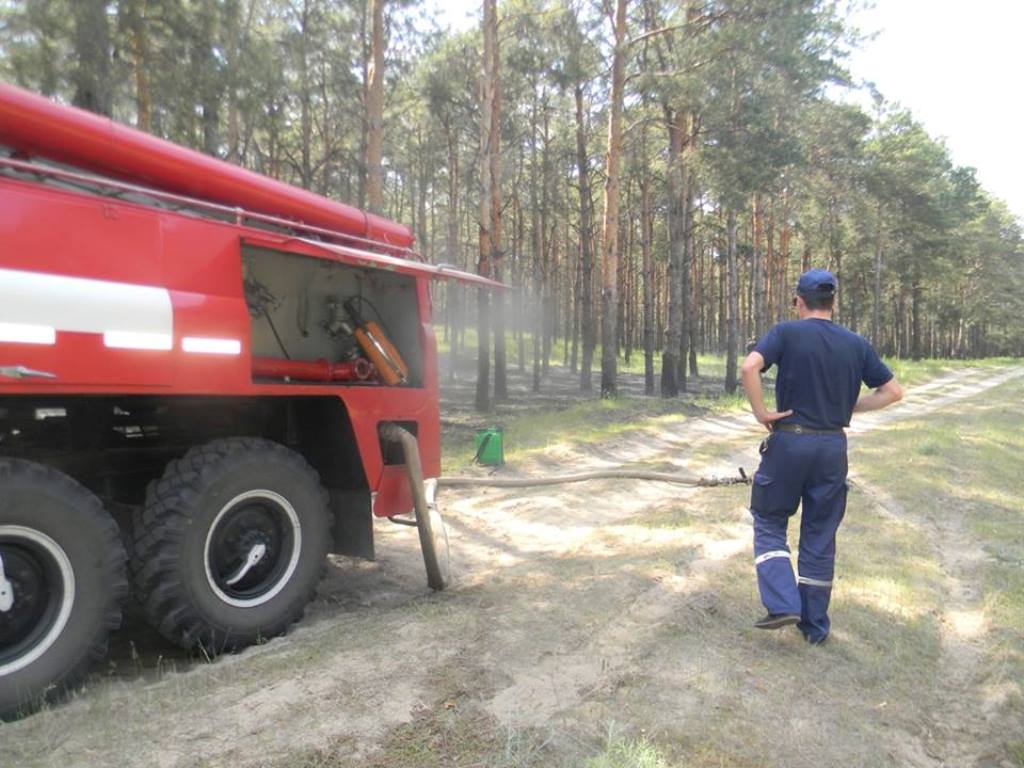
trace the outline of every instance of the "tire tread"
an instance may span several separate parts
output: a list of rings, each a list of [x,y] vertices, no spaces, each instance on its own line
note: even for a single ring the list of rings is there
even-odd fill
[[[240,454],[268,453],[319,489],[323,506],[327,508],[328,496],[315,469],[299,454],[276,442],[261,438],[234,437],[218,439],[192,448],[181,458],[169,462],[162,477],[152,481],[147,489],[146,504],[133,515],[133,541],[129,563],[134,593],[149,623],[166,639],[190,650],[201,649],[210,655],[239,648],[249,643],[237,638],[230,638],[207,623],[192,607],[186,595],[179,565],[178,543],[190,521],[190,511],[203,493],[204,483],[214,476],[225,461]],[[302,617],[317,588],[314,582],[303,600],[297,601],[281,624],[281,629],[266,636],[283,633]],[[326,515],[324,536],[329,538],[334,516]]]
[[[46,489],[47,494],[61,497],[77,510],[76,526],[92,526],[98,533],[101,541],[100,566],[104,581],[108,587],[101,620],[93,637],[88,639],[86,650],[75,664],[55,678],[43,698],[51,692],[63,692],[71,688],[85,676],[91,666],[105,657],[108,649],[110,633],[120,627],[122,619],[122,605],[130,589],[126,569],[127,556],[120,530],[97,496],[70,477],[54,468],[21,459],[0,458],[0,488],[10,483],[19,481]],[[0,719],[19,714],[24,709],[33,707],[38,701],[19,702],[13,709],[8,709],[5,701],[0,703]]]

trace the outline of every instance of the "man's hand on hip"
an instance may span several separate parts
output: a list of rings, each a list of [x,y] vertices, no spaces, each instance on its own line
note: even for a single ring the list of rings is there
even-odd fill
[[[753,412],[757,421],[765,426],[767,430],[771,431],[775,422],[793,414],[792,410],[782,411],[771,411],[765,408],[760,378],[760,373],[764,365],[764,358],[759,352],[753,351],[746,357],[741,366],[741,379]]]
[[[793,410],[780,411],[764,411],[760,413],[755,412],[755,417],[759,423],[765,426],[769,432],[773,430],[775,422],[793,414]]]

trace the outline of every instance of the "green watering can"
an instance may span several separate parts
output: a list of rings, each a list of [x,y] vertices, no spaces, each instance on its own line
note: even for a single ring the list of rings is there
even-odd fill
[[[474,441],[476,452],[474,461],[486,466],[500,466],[504,465],[503,440],[503,430],[499,427],[491,427],[486,429],[478,430],[475,435]]]

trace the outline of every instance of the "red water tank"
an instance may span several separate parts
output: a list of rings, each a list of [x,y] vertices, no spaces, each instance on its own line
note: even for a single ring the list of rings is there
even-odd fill
[[[401,248],[410,248],[414,237],[408,227],[158,138],[86,111],[58,104],[11,85],[0,83],[0,143],[27,155],[36,155],[119,179],[145,184],[162,190],[271,215],[368,239]]]

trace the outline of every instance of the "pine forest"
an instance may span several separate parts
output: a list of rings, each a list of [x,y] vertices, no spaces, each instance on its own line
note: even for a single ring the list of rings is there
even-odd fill
[[[449,350],[447,377],[476,361],[477,408],[505,398],[508,367],[517,366],[542,391],[549,366],[562,364],[578,375],[581,391],[614,397],[621,365],[642,359],[647,393],[671,397],[685,390],[703,352],[725,355],[725,391],[737,388],[737,358],[775,322],[789,318],[795,278],[808,267],[825,267],[839,276],[836,320],[871,339],[887,357],[965,357],[1024,354],[1024,250],[1020,221],[909,112],[848,71],[848,53],[863,40],[844,3],[821,0],[502,0],[482,0],[465,31],[447,31],[423,4],[399,0],[6,0],[0,3],[0,77],[31,90],[410,225],[424,259],[490,275],[512,286],[501,294],[440,285],[434,298],[438,334]]]

